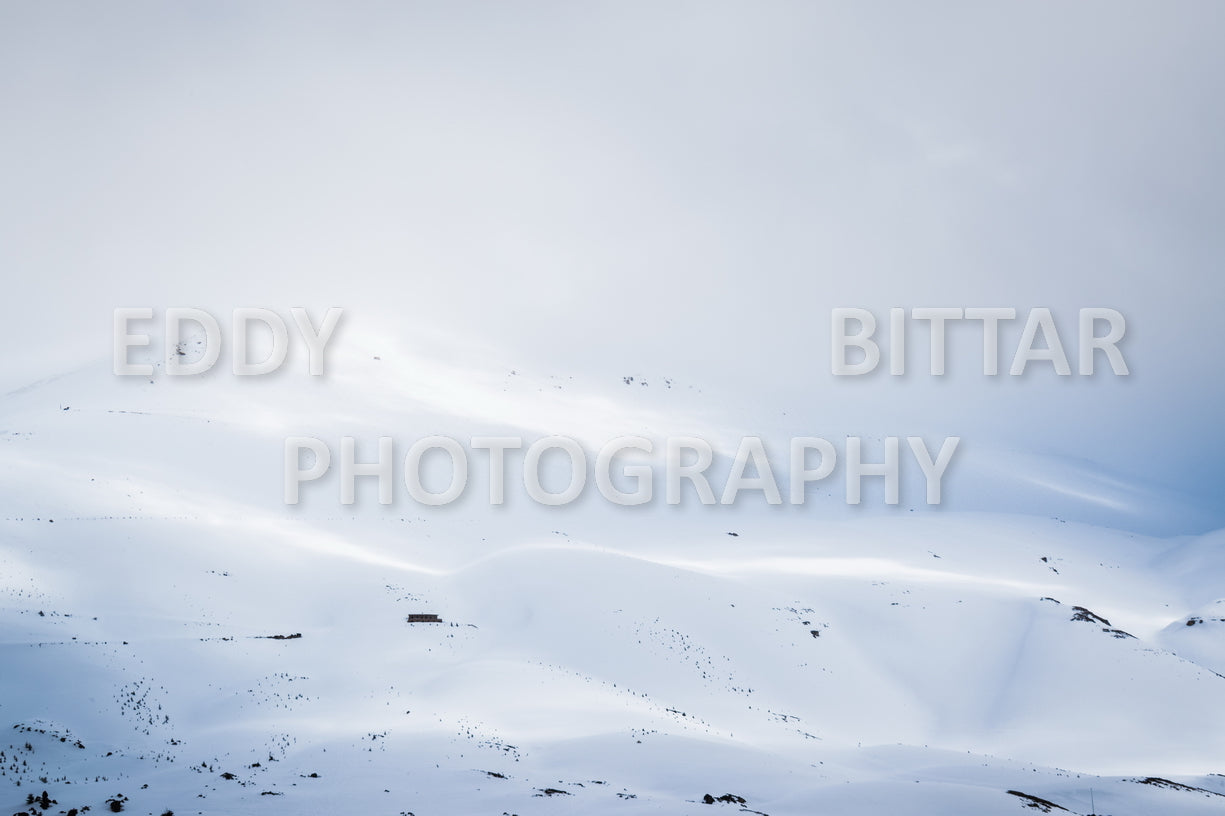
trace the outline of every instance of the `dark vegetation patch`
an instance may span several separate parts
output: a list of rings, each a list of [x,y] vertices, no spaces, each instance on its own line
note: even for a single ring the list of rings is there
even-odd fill
[[[1021,799],[1025,807],[1037,810],[1044,813],[1050,813],[1054,810],[1069,812],[1067,809],[1057,804],[1045,799],[1014,790],[1009,790],[1007,793]]]
[[[1073,606],[1073,612],[1072,621],[1096,623],[1106,627],[1111,627],[1110,621],[1081,606]]]
[[[1157,777],[1148,777],[1148,778],[1132,780],[1139,784],[1143,784],[1166,789],[1200,793],[1212,796],[1225,797],[1225,794],[1198,787],[1188,785]]]

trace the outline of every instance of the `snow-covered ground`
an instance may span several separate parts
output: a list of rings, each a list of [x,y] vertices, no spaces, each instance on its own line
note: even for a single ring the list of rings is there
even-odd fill
[[[102,360],[5,395],[2,416],[0,582],[0,812],[21,812],[46,790],[56,813],[119,800],[132,813],[632,814],[637,813],[1021,813],[1031,809],[1087,814],[1220,813],[1225,804],[1225,544],[1222,533],[1161,539],[1037,515],[947,511],[918,506],[846,508],[837,489],[797,507],[616,507],[594,500],[548,509],[513,496],[504,507],[488,507],[477,482],[459,504],[423,509],[401,493],[385,508],[364,485],[354,506],[339,505],[335,478],[303,486],[303,503],[287,508],[281,499],[281,442],[285,435],[359,436],[373,453],[373,437],[559,432],[594,441],[616,433],[734,432],[696,387],[635,387],[472,367],[438,372],[392,345],[376,357],[355,343],[323,383],[285,376],[272,383],[113,378]],[[438,614],[441,623],[408,623],[409,614]]]

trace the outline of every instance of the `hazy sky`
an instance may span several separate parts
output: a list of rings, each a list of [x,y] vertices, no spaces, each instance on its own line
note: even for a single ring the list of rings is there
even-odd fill
[[[107,357],[114,306],[347,307],[349,319],[462,338],[544,371],[673,376],[704,384],[712,394],[767,417],[783,411],[814,433],[959,433],[984,444],[1065,457],[1176,489],[1215,509],[1225,477],[1225,431],[1221,430],[1225,233],[1225,4],[1204,3],[174,3],[0,2],[0,259],[8,292],[3,387]],[[940,382],[919,374],[924,348],[912,352],[912,376],[844,383],[829,375],[829,310],[855,304],[884,315],[890,306],[1051,306],[1072,354],[1079,306],[1114,306],[1128,317],[1130,378],[981,377],[977,334],[951,337],[950,375]],[[1005,360],[1015,346],[1019,325],[1004,335]]]

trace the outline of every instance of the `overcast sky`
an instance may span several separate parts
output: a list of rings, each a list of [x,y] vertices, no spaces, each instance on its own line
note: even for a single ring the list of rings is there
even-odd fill
[[[0,260],[6,285],[4,389],[87,362],[109,360],[111,309],[129,305],[275,308],[345,306],[349,320],[454,338],[544,371],[671,376],[698,383],[768,425],[783,411],[814,434],[961,434],[977,444],[1064,458],[1183,493],[1219,518],[1225,467],[1223,340],[1225,241],[1225,6],[1220,3],[945,3],[78,3],[0,2]],[[923,347],[912,350],[910,377],[839,381],[829,374],[829,309],[853,304],[884,314],[890,306],[1051,306],[1072,355],[1077,308],[1109,305],[1127,316],[1130,378],[981,377],[978,336],[967,329],[951,337],[949,376],[938,382],[922,373]],[[1020,325],[1004,332],[1004,359],[1014,351]]]

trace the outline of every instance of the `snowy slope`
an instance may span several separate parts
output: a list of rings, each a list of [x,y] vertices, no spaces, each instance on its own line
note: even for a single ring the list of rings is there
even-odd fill
[[[0,620],[4,668],[0,676],[0,813],[27,810],[26,797],[47,791],[57,813],[122,796],[135,813],[688,813],[1015,813],[1051,807],[1110,814],[1221,813],[1225,794],[1225,593],[1220,533],[1167,540],[1036,516],[933,511],[916,504],[849,512],[835,490],[802,508],[615,508],[592,501],[552,510],[514,498],[502,508],[484,506],[479,481],[459,505],[427,510],[401,494],[384,508],[364,489],[353,507],[339,506],[334,479],[316,484],[298,508],[281,503],[281,440],[288,434],[378,436],[568,433],[595,442],[619,433],[736,435],[736,425],[693,388],[593,387],[560,375],[441,369],[438,361],[400,360],[383,349],[323,384],[285,377],[271,383],[118,380],[99,362],[6,395],[1,403]],[[407,623],[412,613],[437,613],[443,623]]]

